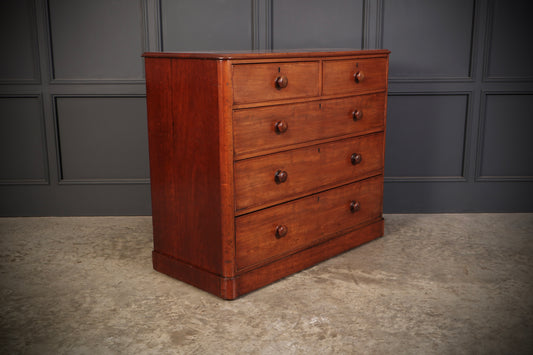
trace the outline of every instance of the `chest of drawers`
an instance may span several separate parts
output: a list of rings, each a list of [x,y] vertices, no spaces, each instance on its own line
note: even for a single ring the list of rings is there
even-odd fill
[[[383,188],[384,141],[387,89],[388,51],[383,50],[353,51],[294,52],[186,53],[145,53],[154,246],[153,263],[155,269],[226,299],[233,299],[354,247],[383,235],[382,200]]]

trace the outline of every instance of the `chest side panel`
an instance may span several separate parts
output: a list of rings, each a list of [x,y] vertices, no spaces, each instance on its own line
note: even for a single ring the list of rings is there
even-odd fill
[[[214,273],[220,273],[222,261],[220,246],[221,224],[221,210],[211,206],[220,206],[221,199],[220,186],[220,166],[219,143],[217,71],[216,61],[187,59],[153,59],[147,62],[147,82],[149,122],[149,141],[151,168],[151,180],[155,251]],[[165,71],[158,69],[157,60],[165,61]]]

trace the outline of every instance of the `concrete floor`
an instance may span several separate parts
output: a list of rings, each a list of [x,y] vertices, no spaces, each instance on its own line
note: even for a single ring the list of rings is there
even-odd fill
[[[53,354],[334,354],[533,354],[533,214],[457,214],[453,215],[386,215],[386,233],[384,237],[233,301],[225,301],[151,270],[151,217],[0,218],[0,354]]]

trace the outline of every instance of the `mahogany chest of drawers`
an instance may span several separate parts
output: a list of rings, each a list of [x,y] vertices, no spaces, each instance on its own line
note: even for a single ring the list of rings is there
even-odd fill
[[[188,53],[145,53],[154,246],[153,263],[155,269],[226,299],[232,299],[366,242],[383,235],[382,200],[388,61],[389,52],[385,50],[350,51],[296,52]]]

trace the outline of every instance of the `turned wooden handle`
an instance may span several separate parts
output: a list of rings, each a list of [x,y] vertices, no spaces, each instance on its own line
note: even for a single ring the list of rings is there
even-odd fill
[[[275,230],[276,236],[277,238],[281,238],[287,235],[288,231],[288,230],[287,226],[283,225],[278,225],[276,228],[276,232]]]
[[[287,172],[282,170],[278,170],[275,175],[275,182],[279,184],[279,183],[283,183],[287,180],[288,176]]]
[[[356,83],[359,83],[363,81],[365,77],[364,73],[361,71],[359,71],[354,74],[354,79]]]
[[[362,160],[362,155],[358,153],[353,153],[351,156],[351,161],[352,165],[356,165],[360,163]]]
[[[287,87],[288,83],[288,78],[284,75],[280,75],[282,76],[278,76],[275,80],[275,84],[278,89],[281,89]]]
[[[360,210],[360,203],[358,201],[352,200],[350,204],[350,210],[353,214],[354,213]]]
[[[362,110],[355,109],[352,113],[353,120],[355,121],[359,120],[363,117],[363,113]]]
[[[275,125],[275,129],[277,133],[283,133],[287,131],[288,127],[288,123],[282,120],[283,121],[278,121]]]

